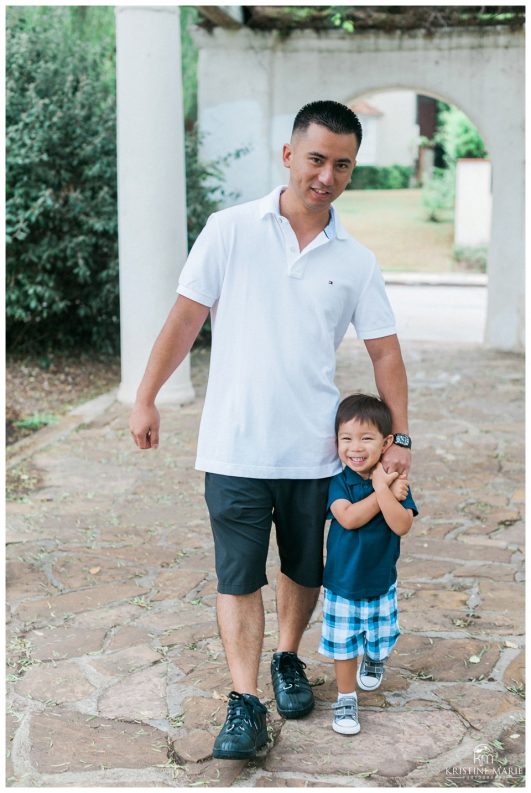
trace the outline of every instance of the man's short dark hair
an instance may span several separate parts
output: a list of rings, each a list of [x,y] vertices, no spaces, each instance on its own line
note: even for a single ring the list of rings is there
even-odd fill
[[[338,102],[330,100],[319,100],[307,104],[300,109],[295,118],[292,133],[307,130],[310,124],[314,123],[325,127],[336,134],[354,134],[360,146],[362,139],[362,129],[361,124],[356,114],[346,106]]]
[[[347,422],[353,419],[357,419],[360,423],[370,423],[377,427],[380,433],[385,437],[392,434],[392,418],[390,410],[386,403],[378,397],[364,394],[354,394],[343,399],[338,408],[335,425],[335,432],[337,437],[340,427]]]

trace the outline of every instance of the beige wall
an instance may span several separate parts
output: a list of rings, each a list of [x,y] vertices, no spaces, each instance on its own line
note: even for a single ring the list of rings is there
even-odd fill
[[[294,113],[304,103],[325,97],[342,101],[381,90],[401,89],[438,97],[462,109],[477,126],[487,146],[493,169],[493,217],[489,259],[489,296],[485,343],[503,350],[522,350],[524,337],[524,32],[511,32],[504,28],[492,28],[476,33],[472,31],[443,31],[429,39],[420,32],[409,35],[376,33],[359,34],[299,32],[283,39],[276,33],[261,33],[248,30],[230,31],[217,28],[211,33],[198,31],[195,38],[200,48],[199,69],[199,116],[202,129],[207,133],[203,154],[208,157],[224,154],[243,145],[252,145],[252,152],[227,170],[228,189],[240,192],[240,201],[255,198],[285,179],[279,156],[281,144],[288,139]]]

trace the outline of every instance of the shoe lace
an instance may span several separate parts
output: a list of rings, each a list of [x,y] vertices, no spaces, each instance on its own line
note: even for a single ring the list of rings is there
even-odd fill
[[[251,715],[252,709],[252,705],[246,701],[242,695],[232,691],[229,695],[228,708],[226,722],[227,727],[225,732],[242,732],[245,728],[245,724],[252,726]]]
[[[350,718],[356,721],[358,720],[358,706],[357,699],[353,697],[345,697],[334,704],[334,707],[335,718],[341,719]]]
[[[283,689],[286,690],[298,682],[301,678],[307,680],[304,670],[306,668],[306,664],[295,654],[285,654],[280,657],[279,671],[282,675],[283,683]]]

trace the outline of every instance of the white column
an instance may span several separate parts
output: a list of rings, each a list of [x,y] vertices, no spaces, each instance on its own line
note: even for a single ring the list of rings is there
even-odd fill
[[[187,255],[184,142],[179,7],[122,7],[116,9],[117,61],[118,195],[122,380],[117,399],[132,404],[147,362],[151,348],[176,297],[177,279]],[[160,391],[157,403],[185,403],[195,398],[190,378],[190,366],[188,357]]]
[[[454,232],[454,243],[456,247],[487,247],[490,239],[492,206],[491,175],[491,163],[485,159],[464,158],[457,160]]]

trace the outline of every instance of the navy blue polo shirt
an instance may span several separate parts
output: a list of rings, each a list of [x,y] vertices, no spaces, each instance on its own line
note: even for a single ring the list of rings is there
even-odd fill
[[[328,517],[332,518],[327,543],[327,556],[323,578],[323,586],[337,595],[352,600],[359,600],[384,594],[397,579],[396,564],[400,554],[400,537],[389,528],[381,512],[359,529],[345,530],[329,512]],[[353,503],[363,500],[374,492],[371,479],[365,479],[348,467],[330,480],[327,508],[338,499],[345,499]],[[419,514],[409,489],[407,497],[401,504],[405,507],[413,510],[414,515]]]

